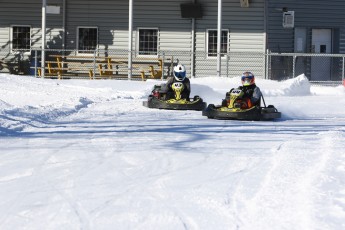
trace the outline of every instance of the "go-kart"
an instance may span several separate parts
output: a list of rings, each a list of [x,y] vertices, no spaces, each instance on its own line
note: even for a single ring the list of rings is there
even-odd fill
[[[260,102],[258,105],[250,106],[247,105],[250,104],[249,99],[243,98],[244,92],[240,89],[234,89],[230,91],[232,92],[226,94],[226,98],[222,101],[222,105],[209,104],[207,108],[202,111],[202,115],[212,119],[224,119],[247,120],[271,120],[276,119],[281,117],[281,113],[272,105],[266,106],[263,96],[261,96]],[[264,106],[260,106],[262,99]]]
[[[197,95],[192,98],[181,98],[181,94],[185,86],[182,82],[176,82],[172,84],[172,89],[174,94],[174,98],[168,98],[168,89],[166,84],[156,85],[154,86],[152,91],[148,98],[148,100],[143,102],[143,105],[149,108],[165,109],[178,110],[195,110],[200,111],[206,108],[206,103]]]

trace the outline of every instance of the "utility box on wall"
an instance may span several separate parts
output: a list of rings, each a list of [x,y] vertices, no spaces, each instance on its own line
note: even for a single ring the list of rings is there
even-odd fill
[[[283,27],[286,28],[294,28],[294,11],[286,11],[288,12],[283,12]]]
[[[49,14],[60,14],[60,6],[48,5],[46,8],[46,13]]]
[[[240,0],[241,7],[249,7],[249,0]]]

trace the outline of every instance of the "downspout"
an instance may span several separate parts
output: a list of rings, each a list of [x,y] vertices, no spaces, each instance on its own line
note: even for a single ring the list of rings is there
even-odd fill
[[[217,76],[220,77],[221,75],[221,43],[222,25],[222,0],[218,0],[218,15],[217,38]]]
[[[46,8],[47,4],[46,0],[42,0],[42,26],[41,31],[42,37],[41,42],[42,42],[41,46],[42,50],[41,57],[41,77],[44,78],[45,76],[45,57],[46,39]]]
[[[128,79],[130,80],[132,76],[132,40],[133,20],[133,0],[129,0],[129,17],[128,34]]]

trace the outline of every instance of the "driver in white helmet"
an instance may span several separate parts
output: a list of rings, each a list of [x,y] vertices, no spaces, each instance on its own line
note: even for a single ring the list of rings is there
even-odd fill
[[[172,88],[173,83],[178,82],[180,82],[184,84],[184,88],[182,92],[181,93],[181,97],[182,99],[186,99],[188,102],[190,99],[190,82],[188,78],[186,76],[186,69],[184,65],[179,64],[174,67],[173,72],[174,77],[170,77],[167,81],[166,85],[168,89],[167,96],[166,94],[167,99],[172,99],[176,96],[174,96],[174,92]]]

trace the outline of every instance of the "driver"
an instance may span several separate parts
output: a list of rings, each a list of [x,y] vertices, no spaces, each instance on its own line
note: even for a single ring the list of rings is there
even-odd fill
[[[250,108],[254,106],[260,106],[260,103],[262,95],[260,88],[256,86],[255,81],[255,77],[253,73],[249,72],[243,72],[241,79],[242,85],[237,88],[243,91],[243,96],[240,98],[241,106],[239,106],[243,109],[247,109]],[[229,103],[230,95],[233,89],[231,89],[230,92],[226,92],[226,98],[222,103],[223,106],[229,106]]]
[[[190,81],[186,76],[186,69],[184,65],[179,64],[174,67],[173,72],[174,77],[170,77],[167,81],[166,85],[168,89],[167,94],[166,93],[167,100],[176,98],[175,97],[175,94],[173,88],[172,90],[172,85],[177,82],[180,82],[184,84],[184,88],[182,92],[181,93],[181,99],[186,99],[188,102],[190,99]]]
[[[249,108],[253,106],[260,105],[260,100],[262,96],[262,94],[260,88],[256,86],[255,81],[255,76],[250,72],[244,72],[242,75],[241,80],[242,84],[243,85],[238,88],[240,89],[244,92],[243,99],[245,99]]]

